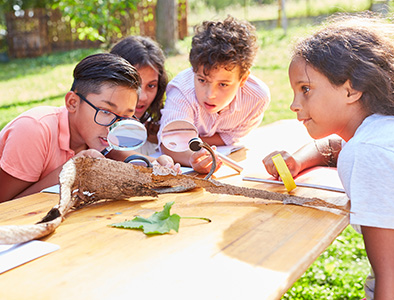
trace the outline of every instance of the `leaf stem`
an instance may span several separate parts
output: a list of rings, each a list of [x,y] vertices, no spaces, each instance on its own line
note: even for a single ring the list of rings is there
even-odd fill
[[[202,217],[179,217],[182,219],[197,219],[204,220],[208,222],[212,222],[211,219]]]

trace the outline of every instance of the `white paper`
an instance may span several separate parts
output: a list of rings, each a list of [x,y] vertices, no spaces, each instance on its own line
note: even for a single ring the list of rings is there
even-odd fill
[[[217,151],[226,156],[231,154],[232,153],[242,149],[246,147],[242,145],[230,145],[228,146],[217,146]]]
[[[60,192],[60,185],[58,184],[53,186],[52,186],[45,189],[41,190],[41,192],[54,193],[59,194]]]
[[[188,174],[194,172],[194,169],[190,167],[181,167],[182,174]]]
[[[8,270],[12,269],[25,263],[47,254],[60,249],[60,246],[51,243],[35,240],[24,243],[11,245],[0,245],[0,274]]]

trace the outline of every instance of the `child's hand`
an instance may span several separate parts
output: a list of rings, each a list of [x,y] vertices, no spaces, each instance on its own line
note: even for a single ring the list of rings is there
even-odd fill
[[[180,164],[178,163],[175,164],[173,159],[170,156],[166,155],[160,155],[156,160],[156,162],[162,166],[173,169],[177,174],[181,174],[182,173]]]
[[[206,174],[211,170],[212,162],[212,157],[210,153],[206,150],[205,149],[201,149],[201,150],[197,152],[193,152],[191,156],[189,161],[194,170],[199,173]],[[220,158],[216,155],[215,154],[216,162],[216,167],[215,171],[217,171],[221,166],[223,164]],[[212,146],[212,150],[216,150],[216,146]]]
[[[93,149],[86,149],[88,150],[83,150],[77,153],[74,157],[81,157],[98,158],[105,158],[105,156],[97,150]]]
[[[280,153],[282,156],[285,162],[288,167],[291,174],[294,177],[299,174],[299,173],[301,169],[301,163],[297,162],[295,158],[285,151],[275,151],[266,156],[262,161],[268,173],[272,175],[274,177],[278,179],[279,175],[274,164],[272,160],[272,157]]]

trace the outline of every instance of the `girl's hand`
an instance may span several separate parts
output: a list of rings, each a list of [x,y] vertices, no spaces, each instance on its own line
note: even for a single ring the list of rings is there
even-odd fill
[[[158,157],[153,163],[157,162],[160,165],[169,168],[173,169],[177,174],[181,174],[182,172],[180,168],[181,167],[179,163],[177,163],[175,164],[173,159],[170,156],[166,155],[162,155]]]
[[[262,161],[268,173],[272,175],[274,177],[279,179],[279,175],[274,164],[272,160],[272,157],[278,154],[281,154],[285,162],[288,167],[291,174],[294,177],[300,173],[301,169],[301,164],[291,155],[288,152],[284,151],[275,151],[266,156]]]
[[[195,171],[199,173],[206,174],[211,170],[212,162],[212,157],[210,153],[206,150],[205,149],[201,149],[201,150],[197,152],[193,152],[189,160],[190,165],[192,166]],[[216,171],[221,167],[223,163],[220,158],[216,155],[215,154],[216,162],[216,167],[215,171]],[[216,146],[212,146],[212,150],[216,150]]]

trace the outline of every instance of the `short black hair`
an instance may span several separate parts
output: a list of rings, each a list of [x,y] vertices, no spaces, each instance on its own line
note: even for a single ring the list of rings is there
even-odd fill
[[[73,73],[74,81],[71,88],[72,91],[77,91],[85,96],[91,93],[99,94],[103,85],[116,86],[121,86],[130,88],[136,90],[138,95],[139,95],[141,87],[141,81],[138,71],[128,61],[117,55],[108,53],[101,53],[97,54],[94,54],[87,57],[80,61],[75,68]]]

